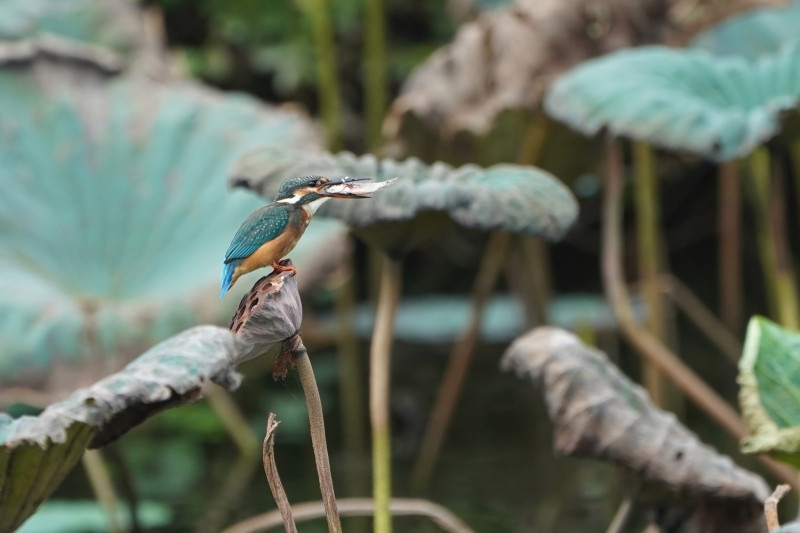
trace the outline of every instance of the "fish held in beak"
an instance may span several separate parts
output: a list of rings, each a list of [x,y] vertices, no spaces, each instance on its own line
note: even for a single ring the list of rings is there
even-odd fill
[[[397,178],[379,182],[366,182],[370,178],[350,177],[344,177],[331,180],[318,188],[319,194],[334,198],[369,198],[369,195],[393,183]]]

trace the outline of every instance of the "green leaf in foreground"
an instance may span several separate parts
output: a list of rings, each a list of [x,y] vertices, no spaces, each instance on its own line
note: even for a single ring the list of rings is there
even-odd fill
[[[739,399],[741,410],[752,435],[741,445],[744,453],[768,453],[796,467],[800,467],[800,332],[788,331],[763,317],[756,316],[752,318],[749,324],[742,358],[740,362],[738,382],[740,386]]]

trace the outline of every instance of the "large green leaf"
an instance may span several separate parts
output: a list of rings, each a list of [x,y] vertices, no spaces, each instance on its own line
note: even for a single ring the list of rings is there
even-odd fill
[[[617,52],[583,64],[558,79],[550,89],[545,102],[546,111],[588,136],[606,129],[611,133],[646,141],[660,147],[691,152],[718,161],[723,161],[744,156],[779,132],[783,113],[795,107],[800,97],[800,42],[776,54],[753,61],[735,57],[713,57],[700,50],[679,50],[662,47],[646,47]]]
[[[231,174],[232,183],[254,188],[269,196],[273,194],[280,182],[290,176],[311,174],[360,176],[382,181],[395,177],[399,178],[397,182],[375,194],[370,201],[336,200],[326,203],[319,214],[338,218],[354,228],[357,233],[378,246],[395,251],[407,249],[428,233],[432,233],[448,218],[460,225],[470,228],[536,235],[555,240],[563,236],[577,217],[577,202],[567,188],[552,175],[538,168],[509,165],[498,165],[487,168],[469,165],[456,168],[443,163],[427,165],[415,158],[398,161],[366,155],[358,157],[348,152],[330,154],[269,147],[251,153],[241,159]]]
[[[145,347],[201,321],[222,322],[229,318],[236,296],[218,301],[218,280],[224,253],[231,236],[246,215],[264,201],[243,192],[226,191],[225,172],[237,156],[264,143],[285,146],[319,146],[319,136],[309,120],[299,113],[274,109],[242,95],[227,95],[189,83],[162,85],[135,78],[107,82],[79,71],[67,72],[61,67],[58,79],[51,70],[37,70],[37,76],[25,76],[16,69],[0,71],[0,277],[0,388],[15,384],[61,391],[73,390],[116,369]],[[345,238],[343,227],[314,222],[308,232],[314,247],[299,246],[292,255],[300,268],[329,255],[336,258]],[[314,239],[317,230],[325,233],[324,239]],[[248,288],[245,280],[237,294]]]
[[[18,40],[28,38],[38,38],[51,35],[72,40],[81,43],[106,47],[121,53],[131,52],[142,45],[144,38],[142,22],[138,7],[131,0],[3,0],[0,4],[0,40]]]
[[[800,467],[800,333],[786,330],[765,318],[756,316],[749,323],[743,354],[740,361],[738,382],[740,386],[739,403],[751,435],[741,446],[745,453],[770,453],[796,467]]]
[[[800,0],[795,0],[786,5],[756,9],[734,17],[704,32],[694,39],[691,46],[706,50],[716,55],[734,55],[755,58],[762,55],[776,53],[785,45],[800,38]]]

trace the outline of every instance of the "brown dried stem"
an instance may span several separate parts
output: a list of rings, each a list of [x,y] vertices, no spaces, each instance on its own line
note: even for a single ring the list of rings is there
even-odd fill
[[[764,503],[764,510],[768,531],[771,532],[778,530],[780,527],[780,523],[777,511],[778,504],[785,494],[791,490],[791,487],[787,484],[782,484],[777,486],[772,495],[767,498]]]
[[[274,413],[270,412],[266,427],[266,434],[263,442],[262,455],[265,474],[279,511],[282,522],[287,533],[297,533],[297,528],[293,518],[291,506],[280,479],[275,461],[274,450],[274,433],[279,423],[276,419]]]
[[[719,258],[718,263],[720,316],[723,322],[731,332],[739,333],[742,322],[742,290],[741,223],[742,214],[740,189],[738,175],[738,165],[736,161],[721,164],[718,168],[718,212]]]
[[[603,212],[602,275],[607,299],[618,320],[623,335],[636,349],[639,353],[653,364],[682,391],[714,420],[737,440],[747,436],[747,429],[735,410],[685,364],[682,360],[637,323],[632,313],[622,271],[622,207],[623,171],[621,154],[617,142],[609,140],[606,153],[606,186]],[[797,481],[793,471],[767,458],[761,458],[781,480],[793,483]]]
[[[284,342],[284,351],[290,352],[298,372],[303,389],[309,413],[310,430],[322,497],[324,502],[329,532],[334,533],[341,533],[342,529],[338,512],[327,449],[322,404],[312,366],[302,339],[298,333]]]
[[[472,533],[472,529],[446,508],[427,500],[421,499],[412,499],[392,498],[390,502],[390,508],[393,515],[400,516],[424,516],[428,517],[441,528],[450,533]],[[221,533],[254,533],[277,527],[282,524],[281,518],[277,511],[272,511],[249,518],[226,529]],[[374,500],[367,498],[346,498],[338,500],[341,516],[371,516],[375,510]],[[292,507],[292,512],[296,520],[302,521],[320,518],[324,513],[323,502],[313,501],[297,504]]]
[[[413,469],[412,478],[412,487],[418,492],[424,490],[429,482],[467,376],[478,339],[485,309],[505,261],[511,237],[508,233],[497,232],[492,234],[488,243],[476,278],[472,296],[470,323],[452,350],[420,447],[420,451]]]

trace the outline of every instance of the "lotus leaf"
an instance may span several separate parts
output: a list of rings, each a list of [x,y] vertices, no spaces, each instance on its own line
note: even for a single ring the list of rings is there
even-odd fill
[[[474,20],[461,26],[452,42],[434,53],[410,75],[384,122],[384,134],[393,143],[394,154],[425,155],[429,160],[466,152],[472,158],[487,151],[509,153],[513,159],[520,150],[520,144],[509,142],[509,138],[524,138],[531,112],[539,107],[542,97],[555,77],[586,60],[623,48],[658,43],[670,45],[686,43],[700,31],[735,13],[759,6],[776,4],[777,0],[700,0],[691,4],[689,17],[684,0],[610,0],[601,4],[577,0],[542,1],[517,0],[510,5],[483,13]],[[559,171],[570,164],[554,154]],[[512,114],[511,110],[526,110],[527,114]],[[562,145],[556,144],[552,150],[563,152]],[[485,147],[487,137],[491,138],[493,146]],[[499,129],[504,133],[495,137],[492,132]],[[574,161],[577,153],[569,152]]]
[[[567,188],[549,173],[536,168],[511,165],[498,165],[488,168],[469,165],[457,168],[441,163],[427,165],[415,158],[399,161],[366,155],[359,157],[347,152],[336,154],[310,152],[269,147],[248,154],[235,165],[230,178],[233,184],[251,187],[269,196],[287,176],[312,174],[360,176],[382,181],[396,177],[400,178],[392,186],[378,192],[369,201],[333,200],[322,206],[319,214],[338,218],[352,227],[357,234],[380,247],[394,251],[410,248],[422,234],[435,231],[436,224],[449,218],[459,225],[482,230],[497,230],[541,236],[555,240],[561,238],[577,217],[577,202]]]
[[[515,340],[503,356],[502,368],[532,381],[542,389],[548,413],[554,425],[554,451],[560,454],[601,459],[618,465],[635,479],[638,505],[647,510],[656,525],[663,530],[727,533],[733,531],[752,533],[763,532],[763,502],[770,492],[762,478],[734,464],[729,457],[722,455],[703,443],[670,413],[661,410],[652,404],[645,390],[633,383],[601,352],[585,345],[573,334],[551,327],[539,327]]]
[[[246,215],[263,202],[242,192],[228,193],[223,176],[236,156],[265,143],[286,146],[317,146],[320,139],[310,121],[299,113],[275,110],[243,95],[225,95],[190,83],[163,85],[135,78],[85,83],[85,75],[72,73],[77,89],[59,94],[39,91],[37,81],[9,69],[0,73],[0,191],[0,303],[0,388],[15,384],[61,392],[73,390],[118,368],[144,347],[201,321],[222,322],[229,317],[235,297],[220,305],[216,289],[223,254],[230,238]],[[322,256],[339,257],[318,242],[343,248],[344,228],[314,222],[305,241],[317,243],[310,249],[301,245],[292,253],[300,268]],[[315,231],[326,232],[324,240],[312,238]]]
[[[86,388],[77,390],[65,400],[48,406],[39,416],[23,416],[15,420],[0,412],[0,531],[13,531],[52,493],[88,447],[104,446],[147,418],[163,410],[199,398],[203,384],[214,382],[230,389],[238,387],[241,377],[234,369],[239,363],[264,353],[298,331],[302,318],[302,309],[295,276],[276,272],[261,279],[240,304],[240,308],[249,318],[233,331],[208,324],[187,330],[155,346],[118,372]]]
[[[754,61],[736,57],[717,58],[698,50],[679,50],[662,47],[645,47],[617,52],[583,64],[558,79],[550,89],[545,102],[546,111],[588,136],[606,129],[612,134],[627,136],[669,149],[687,151],[717,161],[725,161],[744,156],[780,132],[782,114],[795,107],[800,97],[800,42],[773,55]]]
[[[735,55],[751,58],[778,52],[783,46],[799,38],[798,29],[800,25],[800,1],[795,0],[788,5],[756,9],[734,17],[700,34],[692,43],[692,47],[706,50],[716,55]]]
[[[64,401],[50,406],[37,417],[25,416],[14,420],[0,412],[0,531],[14,531],[57,486],[80,458],[87,446],[97,446],[113,439],[155,411],[196,398],[203,382],[210,380],[234,389],[241,379],[232,368],[238,345],[234,335],[226,329],[213,326],[200,326],[170,339],[148,351],[120,372],[110,376],[88,388],[77,391]]]
[[[124,54],[131,52],[142,45],[144,37],[140,13],[135,3],[129,0],[4,0],[0,5],[0,40],[16,40],[53,35],[86,44],[102,46]]]
[[[753,317],[748,326],[743,354],[740,361],[738,381],[740,385],[739,402],[751,435],[741,446],[745,453],[770,453],[796,467],[800,466],[800,371],[800,333],[786,330],[763,317]]]
[[[394,324],[394,339],[410,343],[452,343],[462,336],[470,321],[470,300],[466,297],[441,294],[415,298],[405,298],[399,303]],[[565,294],[553,296],[550,300],[547,314],[550,324],[570,330],[585,328],[600,330],[616,328],[616,321],[602,295],[588,294]],[[490,299],[486,307],[480,334],[482,341],[501,343],[510,341],[523,333],[525,326],[524,313],[518,300],[508,295],[498,295]],[[373,332],[375,316],[373,305],[363,305],[355,309],[354,324],[356,333],[363,338],[369,338]],[[326,316],[321,320],[333,336],[338,326],[336,316]],[[638,320],[644,315],[644,310],[638,297],[634,302],[634,310]]]

